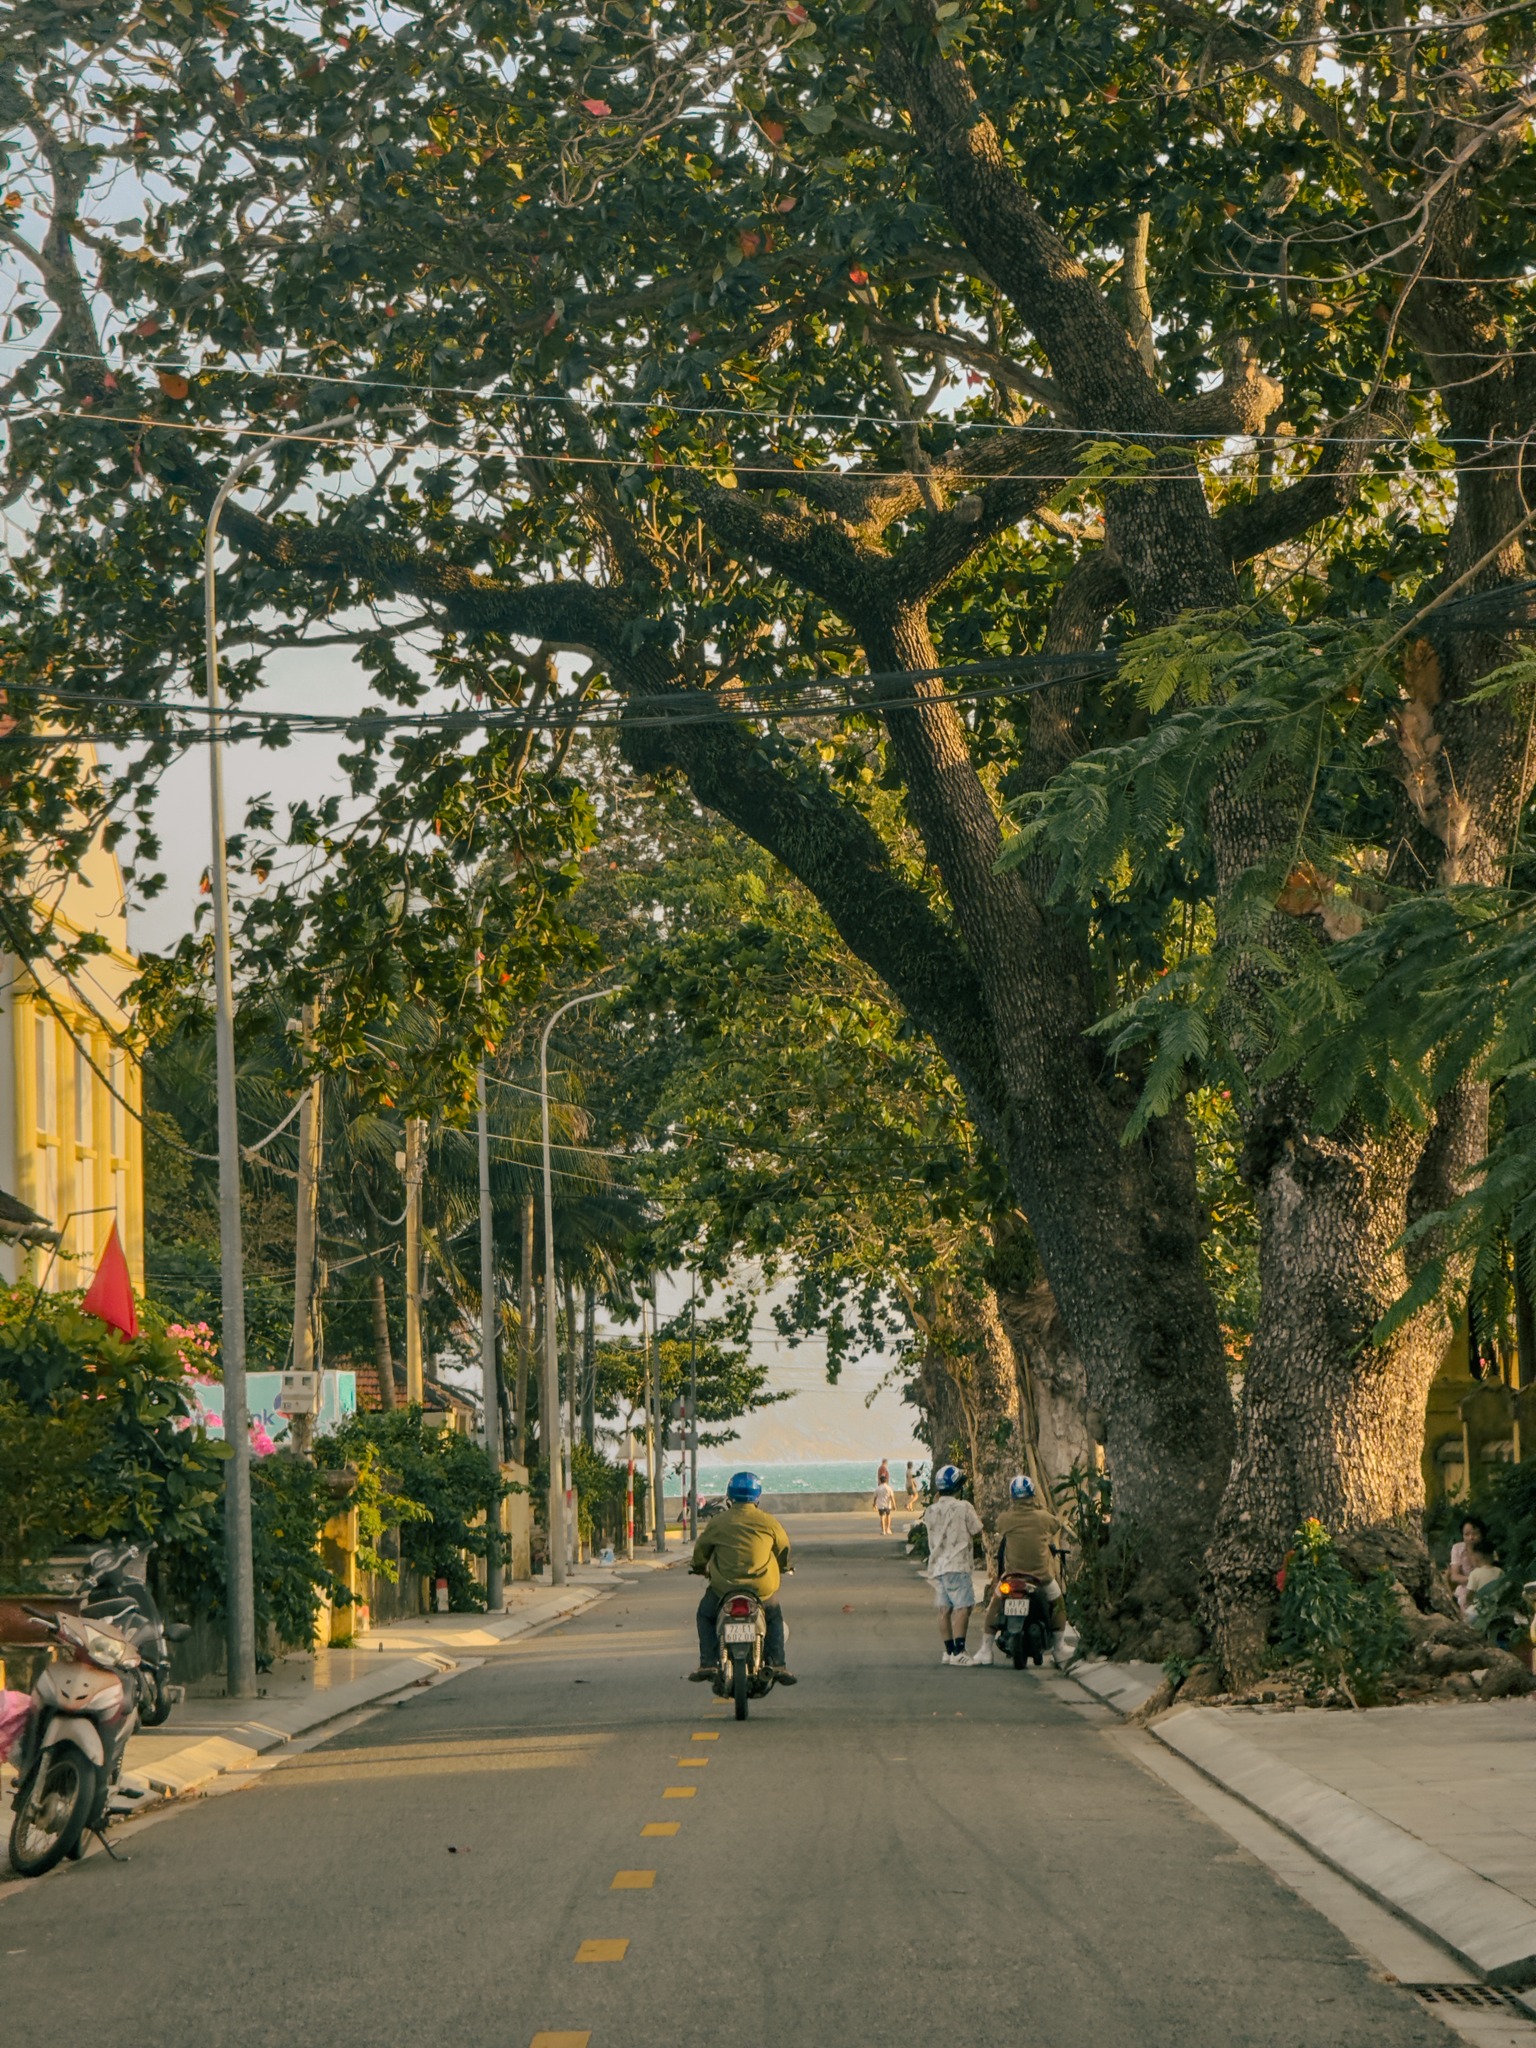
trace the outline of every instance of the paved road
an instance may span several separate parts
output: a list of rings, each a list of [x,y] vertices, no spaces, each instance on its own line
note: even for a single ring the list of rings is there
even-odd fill
[[[288,1760],[253,1787],[135,1830],[126,1867],[97,1856],[0,1903],[0,2031],[21,2048],[78,2048],[83,2027],[182,2048],[578,2048],[715,2048],[729,2038],[781,2048],[879,2048],[920,2041],[998,2048],[1446,2048],[1450,2038],[1401,1989],[1375,1981],[1339,1935],[1166,1788],[1116,1752],[1064,1685],[1006,1669],[942,1670],[925,1589],[887,1541],[810,1531],[790,1590],[796,1691],[776,1693],[740,1727],[704,1688],[685,1685],[696,1584],[678,1570],[634,1582],[554,1633],[492,1654],[484,1666]]]

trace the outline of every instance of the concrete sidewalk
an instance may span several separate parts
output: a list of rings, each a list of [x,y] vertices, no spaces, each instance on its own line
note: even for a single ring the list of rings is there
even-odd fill
[[[143,1789],[140,1808],[154,1803],[154,1795],[173,1798],[196,1792],[219,1777],[251,1768],[261,1756],[334,1720],[417,1685],[428,1685],[481,1661],[486,1650],[553,1624],[585,1609],[625,1579],[680,1562],[677,1554],[580,1567],[562,1589],[534,1580],[508,1586],[506,1611],[499,1614],[432,1614],[362,1632],[352,1647],[286,1654],[260,1676],[257,1702],[228,1700],[217,1677],[195,1683],[164,1728],[142,1731],[129,1743],[124,1766],[124,1789]],[[13,1772],[5,1765],[0,1769],[7,1791]]]
[[[1427,1933],[1489,1981],[1516,1988],[1536,1985],[1536,1698],[1473,1704],[1411,1704],[1354,1712],[1245,1706],[1174,1708],[1150,1724],[1151,1736],[1274,1823],[1366,1893]],[[1147,1701],[1162,1676],[1157,1667],[1100,1663],[1081,1665],[1070,1674],[1097,1698],[1129,1714]]]

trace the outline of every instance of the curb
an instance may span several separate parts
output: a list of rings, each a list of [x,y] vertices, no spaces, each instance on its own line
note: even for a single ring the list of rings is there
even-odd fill
[[[1348,1797],[1263,1751],[1225,1723],[1219,1710],[1190,1708],[1155,1723],[1149,1733],[1212,1780],[1278,1826],[1356,1886],[1434,1938],[1489,1981],[1515,1990],[1536,1985],[1536,1908]]]
[[[367,1677],[326,1691],[322,1700],[306,1699],[273,1709],[269,1719],[238,1723],[230,1736],[208,1736],[138,1769],[128,1765],[128,1773],[171,1799],[197,1791],[216,1777],[245,1769],[260,1755],[388,1695],[439,1678],[458,1669],[457,1661],[428,1652],[393,1661]]]
[[[1516,1991],[1536,1985],[1536,1907],[1357,1802],[1248,1741],[1219,1709],[1175,1707],[1146,1730],[1151,1737],[1277,1827],[1361,1891],[1432,1938],[1487,1981]],[[1160,1667],[1096,1660],[1078,1664],[1066,1674],[1095,1698],[1128,1717],[1151,1697],[1162,1677]]]
[[[209,1736],[131,1772],[164,1797],[174,1798],[195,1792],[217,1777],[247,1769],[260,1756],[350,1713],[401,1692],[442,1680],[483,1660],[451,1656],[411,1638],[409,1624],[401,1624],[402,1648],[410,1647],[411,1655],[389,1661],[360,1679],[271,1709],[264,1718],[236,1724],[230,1736]],[[601,1600],[611,1589],[600,1584],[571,1587],[571,1597],[552,1612],[502,1615],[476,1628],[474,1616],[465,1616],[466,1628],[441,1632],[441,1639],[456,1652],[492,1647],[563,1622]]]
[[[423,1647],[402,1658],[391,1659],[358,1680],[260,1710],[263,1717],[232,1724],[230,1735],[204,1736],[142,1766],[126,1763],[122,1778],[149,1788],[132,1812],[118,1817],[131,1823],[140,1817],[163,1812],[171,1801],[197,1793],[219,1778],[250,1770],[263,1756],[359,1711],[416,1688],[426,1688],[481,1666],[484,1657],[453,1657]],[[571,1586],[571,1598],[550,1613],[503,1615],[485,1628],[467,1628],[448,1637],[455,1650],[491,1646],[544,1631],[587,1609],[615,1590],[613,1582]],[[13,1881],[8,1864],[0,1854],[0,1897],[25,1881]]]
[[[417,1622],[401,1621],[376,1630],[366,1630],[357,1639],[356,1648],[367,1652],[382,1651],[390,1647],[407,1649],[420,1656],[482,1650],[567,1619],[613,1591],[613,1582],[594,1584],[589,1582],[571,1585],[562,1603],[548,1611],[531,1612],[517,1609],[497,1615],[423,1616]],[[440,1619],[445,1625],[433,1626]]]
[[[1102,1658],[1077,1661],[1065,1674],[1102,1702],[1124,1716],[1134,1714],[1164,1683],[1164,1673],[1160,1665],[1130,1661],[1118,1664]]]

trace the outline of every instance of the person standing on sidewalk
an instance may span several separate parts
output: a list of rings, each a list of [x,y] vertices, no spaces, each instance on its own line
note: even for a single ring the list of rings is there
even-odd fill
[[[969,1616],[974,1600],[972,1565],[974,1540],[982,1535],[982,1524],[973,1505],[962,1497],[964,1475],[953,1464],[946,1464],[934,1475],[935,1495],[922,1519],[928,1536],[928,1562],[924,1573],[934,1587],[941,1637],[944,1643],[943,1665],[968,1666],[971,1662],[965,1648]]]

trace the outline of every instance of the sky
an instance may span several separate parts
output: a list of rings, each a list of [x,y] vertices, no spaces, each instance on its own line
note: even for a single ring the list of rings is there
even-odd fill
[[[888,1456],[893,1462],[927,1456],[913,1436],[914,1414],[893,1387],[880,1388],[890,1362],[875,1355],[846,1364],[836,1387],[826,1383],[824,1339],[792,1347],[773,1330],[766,1302],[759,1310],[752,1350],[770,1366],[770,1385],[794,1397],[746,1419],[730,1455],[761,1464]],[[140,951],[168,949],[189,928],[201,903],[200,883],[210,852],[208,760],[200,746],[172,765],[160,785],[155,808],[166,886],[157,898],[129,909],[130,938]],[[333,735],[301,735],[287,749],[267,751],[254,741],[231,743],[225,750],[226,809],[231,831],[238,829],[251,798],[271,794],[281,817],[285,803],[346,791],[346,779],[335,763],[343,742]],[[269,659],[267,688],[245,702],[252,708],[285,711],[351,710],[366,700],[366,683],[342,650],[319,650],[309,655],[279,649]],[[687,1277],[670,1275],[660,1286],[660,1309],[664,1320],[687,1301]]]

